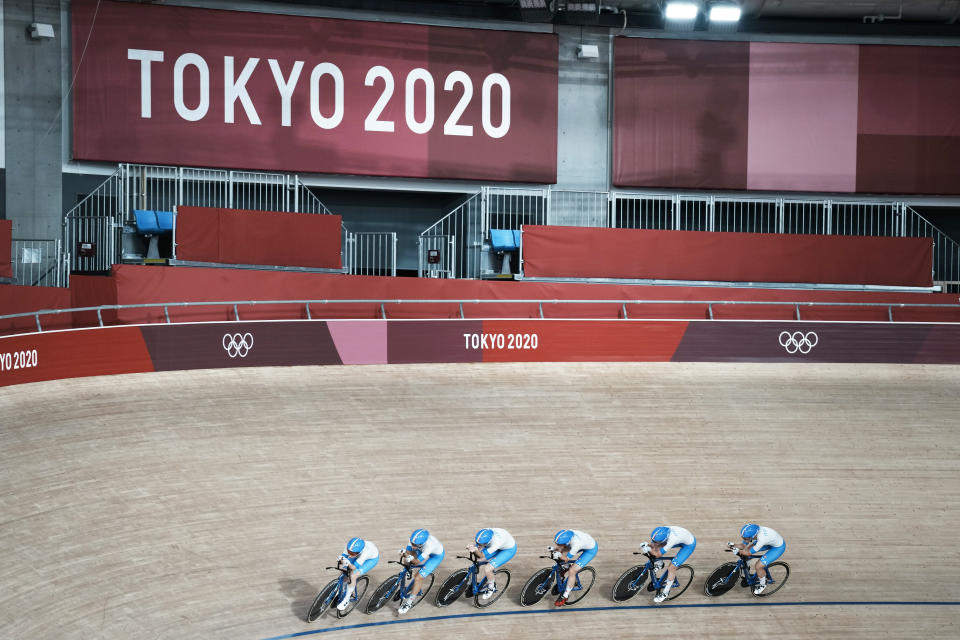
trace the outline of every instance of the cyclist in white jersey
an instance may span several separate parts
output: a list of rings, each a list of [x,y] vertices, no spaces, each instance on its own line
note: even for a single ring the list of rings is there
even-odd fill
[[[478,531],[475,537],[475,545],[469,545],[465,548],[472,554],[483,557],[487,560],[487,564],[482,565],[481,569],[487,580],[485,589],[481,595],[481,599],[488,600],[496,591],[494,571],[513,558],[517,550],[517,546],[515,540],[507,530],[500,528],[485,528]]]
[[[751,523],[743,526],[741,532],[742,543],[731,545],[738,549],[738,555],[747,559],[751,554],[757,554],[763,552],[763,556],[754,563],[752,570],[758,574],[759,582],[754,589],[754,594],[759,595],[765,590],[767,578],[769,577],[766,567],[781,556],[785,550],[786,546],[784,539],[779,533],[770,528]]]
[[[641,551],[651,555],[656,558],[662,557],[665,553],[675,547],[680,547],[667,568],[667,582],[654,598],[654,603],[658,604],[666,600],[675,580],[676,569],[686,561],[693,552],[696,545],[696,540],[692,533],[684,528],[676,526],[658,526],[651,533],[651,546],[644,541],[641,546]],[[655,565],[656,570],[662,567],[662,561],[657,561]]]
[[[555,560],[573,560],[563,578],[567,580],[565,591],[559,595],[554,604],[558,608],[564,606],[576,582],[576,574],[596,556],[598,549],[598,544],[593,537],[583,531],[565,529],[557,532],[553,541],[558,545],[558,549],[554,550],[551,555]]]
[[[420,528],[415,530],[410,537],[410,543],[401,552],[401,562],[408,567],[415,561],[422,563],[422,567],[413,569],[413,584],[409,596],[401,603],[398,612],[401,616],[409,611],[415,599],[420,593],[424,579],[433,573],[442,561],[445,554],[444,547],[435,536],[431,535],[428,530]]]
[[[350,539],[337,561],[338,568],[347,567],[349,571],[349,578],[348,587],[344,596],[337,606],[337,610],[345,610],[355,589],[357,579],[371,570],[379,562],[379,551],[375,544],[358,537]]]

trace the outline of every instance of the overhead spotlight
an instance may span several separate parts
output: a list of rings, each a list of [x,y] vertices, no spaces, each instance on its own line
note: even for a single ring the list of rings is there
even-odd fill
[[[709,13],[709,18],[710,22],[726,23],[737,22],[740,20],[742,11],[738,4],[722,2],[711,5]]]
[[[688,1],[671,1],[665,5],[664,15],[667,20],[682,21],[692,21],[696,19],[700,9],[699,3]]]

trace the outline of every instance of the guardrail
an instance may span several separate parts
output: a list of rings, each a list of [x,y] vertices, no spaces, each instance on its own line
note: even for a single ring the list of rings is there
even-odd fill
[[[309,300],[255,300],[233,301],[148,303],[119,305],[105,305],[65,309],[41,310],[0,316],[0,321],[34,316],[38,332],[43,332],[41,316],[59,315],[68,313],[97,312],[99,327],[105,327],[102,312],[126,309],[163,308],[165,324],[172,324],[169,313],[170,308],[209,307],[225,307],[232,308],[235,321],[240,321],[239,307],[244,306],[283,305],[304,305],[307,319],[312,319],[311,305],[349,304],[379,304],[381,319],[387,319],[385,304],[458,304],[460,319],[465,319],[463,304],[538,304],[539,318],[544,319],[544,305],[575,304],[618,304],[621,308],[617,319],[638,320],[645,318],[630,318],[627,313],[626,305],[707,305],[709,319],[714,320],[714,306],[739,305],[794,307],[795,321],[802,321],[800,308],[827,307],[887,308],[888,322],[893,322],[893,309],[912,308],[943,308],[960,310],[960,304],[889,303],[881,302],[766,301],[708,300],[672,300],[610,299],[574,300],[558,299],[313,299]],[[494,319],[526,319],[522,317],[498,316]]]

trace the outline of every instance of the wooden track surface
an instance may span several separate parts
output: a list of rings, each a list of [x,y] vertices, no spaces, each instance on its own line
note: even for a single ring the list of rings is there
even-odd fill
[[[536,558],[558,528],[581,528],[599,539],[598,582],[581,607],[614,606],[609,595],[615,578],[634,561],[629,554],[659,523],[686,526],[698,537],[694,584],[675,604],[758,602],[741,589],[711,601],[701,593],[705,576],[728,557],[721,548],[747,520],[773,526],[786,537],[792,574],[788,585],[768,602],[901,601],[960,601],[960,367],[853,365],[572,364],[502,365],[483,364],[218,370],[79,379],[0,389],[0,638],[266,638],[345,625],[396,620],[395,609],[306,624],[305,609],[332,572],[325,572],[350,535],[368,536],[384,551],[370,589],[390,574],[385,563],[416,526],[431,529],[448,547],[439,580],[462,563],[452,558],[480,526],[504,526],[519,540],[511,588],[492,611],[518,610],[518,589],[543,561]],[[957,637],[960,607],[854,606],[820,606],[584,611],[425,621],[338,632],[332,637],[528,637],[573,632],[578,637],[718,637],[854,638]],[[465,600],[438,610],[431,595],[409,618],[476,613]],[[629,605],[649,605],[650,596],[642,593]]]

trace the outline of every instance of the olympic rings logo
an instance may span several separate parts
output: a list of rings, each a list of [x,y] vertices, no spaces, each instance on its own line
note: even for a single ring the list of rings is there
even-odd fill
[[[239,334],[241,333],[231,334],[228,333],[223,336],[222,343],[223,348],[231,358],[239,357],[244,358],[252,348],[254,343],[253,337],[251,333]]]
[[[798,331],[792,333],[787,331],[782,331],[779,335],[779,344],[790,354],[798,353],[807,354],[817,345],[819,340],[818,335],[814,332],[805,333]]]

